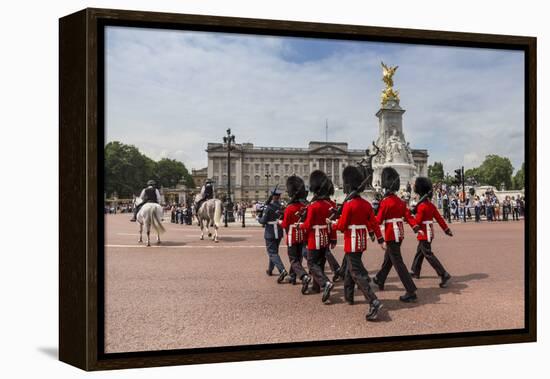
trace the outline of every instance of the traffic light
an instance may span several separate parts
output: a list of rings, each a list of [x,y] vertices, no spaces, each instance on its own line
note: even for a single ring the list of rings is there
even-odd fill
[[[454,180],[456,184],[461,184],[462,182],[462,169],[455,169],[455,180]]]

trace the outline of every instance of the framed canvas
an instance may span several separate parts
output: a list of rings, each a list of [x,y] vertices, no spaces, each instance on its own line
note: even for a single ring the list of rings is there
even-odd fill
[[[86,370],[97,370],[527,342],[536,342],[536,37],[526,37],[102,9],[86,9],[59,19],[60,145],[59,360]]]

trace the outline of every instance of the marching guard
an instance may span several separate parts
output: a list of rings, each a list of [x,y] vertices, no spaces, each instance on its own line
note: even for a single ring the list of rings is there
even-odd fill
[[[284,279],[288,274],[279,255],[279,246],[284,233],[279,221],[281,210],[280,198],[281,192],[277,189],[271,192],[271,201],[265,207],[259,220],[259,223],[265,226],[264,236],[267,252],[269,258],[268,267],[266,271],[267,275],[271,276],[275,266],[279,272],[278,283],[282,283]]]
[[[371,204],[360,196],[364,177],[357,167],[347,166],[343,172],[344,191],[350,198],[343,204],[341,215],[333,227],[344,234],[344,256],[346,271],[344,277],[344,295],[349,304],[354,304],[354,289],[356,283],[370,305],[366,318],[369,322],[375,320],[382,305],[369,284],[370,280],[366,269],[362,261],[363,252],[367,250],[368,229],[373,230],[379,244],[383,245],[384,241]]]
[[[380,202],[378,211],[376,216],[378,224],[384,225],[385,229],[384,236],[386,247],[383,263],[379,271],[373,279],[374,283],[377,284],[380,290],[384,290],[384,284],[391,268],[395,267],[398,275],[407,292],[398,299],[404,302],[413,302],[417,300],[416,287],[410,273],[406,267],[401,254],[401,244],[404,238],[404,231],[403,218],[412,227],[415,233],[419,232],[419,228],[406,205],[407,204],[394,193],[400,189],[400,180],[398,172],[393,167],[386,167],[382,170],[381,177],[381,185],[385,192],[384,198]]]
[[[310,174],[309,183],[309,189],[314,195],[312,200],[307,209],[307,214],[304,222],[299,224],[299,228],[307,233],[307,247],[308,251],[307,256],[308,268],[313,279],[312,292],[320,292],[321,288],[323,289],[322,301],[327,302],[330,296],[330,293],[334,285],[325,274],[324,267],[326,260],[326,252],[330,243],[330,238],[327,221],[326,221],[330,214],[330,210],[333,206],[330,201],[329,194],[328,178],[325,173],[319,170],[315,170]]]
[[[418,177],[415,182],[414,187],[415,192],[420,196],[421,201],[417,204],[415,218],[416,222],[420,227],[423,233],[418,233],[417,237],[418,241],[417,251],[412,264],[411,275],[416,278],[420,278],[420,272],[424,257],[434,269],[441,279],[439,286],[446,289],[451,276],[445,269],[439,260],[433,253],[431,247],[431,243],[434,237],[434,232],[433,223],[434,218],[445,233],[449,236],[453,236],[452,232],[441,215],[438,210],[430,200],[433,188],[431,180],[425,177]]]
[[[280,224],[286,233],[286,240],[290,265],[289,276],[289,283],[296,284],[297,278],[301,280],[302,284],[301,294],[307,293],[309,284],[311,282],[311,278],[307,273],[302,264],[303,258],[303,253],[305,238],[305,232],[296,224],[299,222],[300,214],[306,206],[306,199],[308,194],[305,188],[304,181],[296,175],[292,175],[287,179],[286,186],[290,200],[284,212],[283,220],[280,221]]]

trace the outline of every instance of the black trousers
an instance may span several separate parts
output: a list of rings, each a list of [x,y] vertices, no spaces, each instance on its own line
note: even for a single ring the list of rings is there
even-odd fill
[[[362,262],[362,253],[358,252],[354,253],[345,253],[343,267],[345,264],[344,295],[345,299],[352,302],[354,298],[354,289],[356,284],[365,297],[368,303],[370,303],[377,298],[370,285],[370,280],[367,271]]]
[[[381,268],[376,275],[377,281],[382,284],[384,284],[392,267],[394,267],[403,285],[408,293],[414,293],[417,289],[408,270],[405,265],[400,251],[401,242],[387,241],[387,246]]]
[[[316,250],[308,250],[307,258],[308,268],[311,275],[313,279],[312,288],[313,291],[317,291],[326,284],[329,280],[324,271],[326,260],[326,252],[328,248],[324,248]]]
[[[290,265],[289,275],[294,278],[302,279],[307,273],[304,268],[302,264],[303,258],[302,249],[303,251],[303,243],[299,243],[288,247],[288,254]]]
[[[329,248],[327,248],[325,253],[326,259],[330,267],[332,272],[335,273],[340,270],[340,265],[333,254]]]
[[[416,253],[410,270],[418,276],[420,275],[422,265],[424,257],[434,269],[438,275],[442,277],[446,272],[446,271],[442,264],[439,260],[433,253],[431,247],[431,242],[425,241],[419,241]]]

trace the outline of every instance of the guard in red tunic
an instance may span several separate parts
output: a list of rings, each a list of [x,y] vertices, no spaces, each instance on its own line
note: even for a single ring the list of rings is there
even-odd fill
[[[400,189],[400,182],[399,175],[396,170],[391,167],[386,167],[382,170],[381,177],[381,185],[385,193],[384,197],[380,203],[376,218],[379,224],[384,226],[385,230],[384,236],[386,247],[383,264],[373,280],[378,286],[380,290],[383,290],[386,279],[393,265],[396,270],[398,275],[406,290],[405,294],[399,297],[402,302],[414,302],[417,298],[416,291],[417,289],[408,270],[405,265],[401,253],[401,244],[404,238],[404,220],[412,227],[415,233],[418,232],[419,228],[406,205],[406,203],[394,194]]]
[[[333,206],[330,201],[329,192],[328,179],[325,173],[319,170],[315,170],[310,174],[309,183],[309,189],[314,195],[310,204],[308,205],[306,218],[303,223],[299,224],[300,229],[307,233],[307,247],[308,251],[307,256],[308,268],[313,279],[312,292],[319,292],[323,288],[322,302],[328,301],[333,285],[324,272],[324,267],[326,260],[326,251],[329,247],[331,239],[326,219],[330,216],[330,211]]]
[[[370,280],[366,269],[363,264],[362,259],[363,252],[367,250],[368,230],[373,230],[378,241],[382,245],[384,241],[371,204],[360,196],[361,188],[364,177],[357,167],[349,166],[343,170],[344,193],[349,194],[355,191],[356,194],[349,199],[343,204],[341,215],[334,227],[344,234],[344,247],[346,272],[344,282],[344,291],[346,300],[353,305],[354,288],[356,283],[370,305],[366,318],[369,322],[375,320],[382,305],[369,284]]]
[[[286,241],[288,249],[288,254],[291,267],[289,273],[289,282],[295,284],[298,277],[302,282],[302,294],[307,293],[308,288],[311,278],[307,273],[302,265],[303,255],[303,251],[305,240],[305,233],[298,225],[300,212],[306,207],[306,199],[308,194],[305,188],[304,181],[299,177],[292,175],[287,179],[286,186],[290,201],[285,209],[283,219],[280,223],[286,234]]]
[[[441,278],[440,287],[446,289],[451,276],[445,269],[439,260],[432,252],[431,246],[434,236],[433,220],[435,219],[440,226],[449,237],[453,235],[450,229],[437,209],[431,201],[430,202],[433,188],[431,180],[425,177],[418,177],[415,182],[414,191],[419,195],[421,200],[416,206],[416,214],[415,218],[416,222],[420,227],[422,232],[417,234],[418,244],[417,251],[412,264],[411,275],[416,278],[420,278],[420,273],[423,260],[425,258]]]

